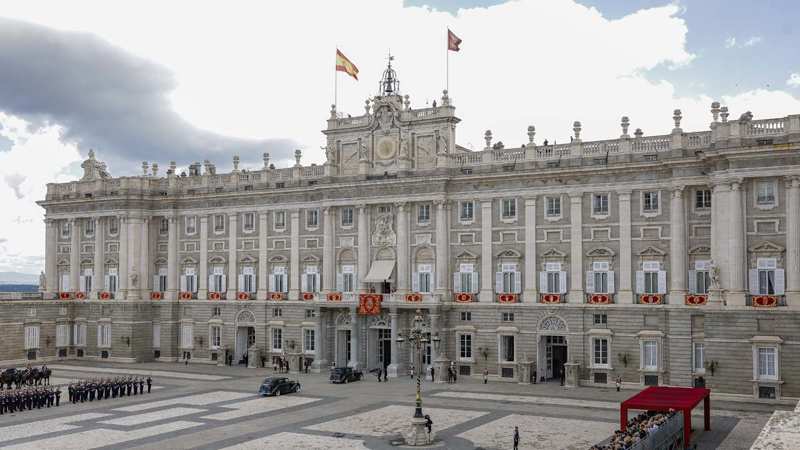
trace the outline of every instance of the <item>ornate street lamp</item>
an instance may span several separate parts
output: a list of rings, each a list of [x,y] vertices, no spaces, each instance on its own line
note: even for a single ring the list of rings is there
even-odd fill
[[[407,335],[405,338],[402,333],[398,333],[397,343],[401,345],[407,340],[413,353],[412,357],[414,361],[416,380],[415,412],[412,418],[413,438],[411,445],[424,445],[428,442],[420,442],[418,439],[425,436],[425,419],[422,411],[421,378],[423,371],[423,356],[426,345],[432,342],[437,351],[440,343],[440,339],[438,333],[429,338],[423,328],[424,321],[421,310],[417,309],[411,327],[407,331]]]

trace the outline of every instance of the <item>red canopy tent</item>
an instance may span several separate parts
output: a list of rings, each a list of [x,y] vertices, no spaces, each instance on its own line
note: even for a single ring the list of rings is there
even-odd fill
[[[691,413],[701,400],[704,402],[704,430],[710,430],[710,389],[704,388],[672,387],[662,386],[651,386],[641,391],[632,397],[622,402],[620,409],[620,430],[625,431],[627,427],[629,409],[665,412],[671,410],[682,411],[684,418],[684,445],[688,447],[691,433]]]

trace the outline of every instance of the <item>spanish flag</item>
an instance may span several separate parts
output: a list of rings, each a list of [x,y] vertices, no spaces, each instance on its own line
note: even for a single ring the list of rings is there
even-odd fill
[[[357,67],[344,55],[337,49],[336,52],[336,71],[341,71],[346,73],[351,76],[358,81],[357,75],[359,71]]]
[[[459,37],[455,35],[452,31],[448,29],[448,51],[452,51],[456,52],[460,51],[460,45],[462,41]]]

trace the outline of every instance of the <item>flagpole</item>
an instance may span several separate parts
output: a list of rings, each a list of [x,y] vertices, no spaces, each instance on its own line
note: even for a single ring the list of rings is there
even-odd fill
[[[449,45],[449,30],[448,28],[448,33],[447,40],[448,44],[446,47],[446,89],[449,94],[449,52],[450,54]]]
[[[336,56],[337,58],[336,53],[335,56],[335,68],[334,72],[335,74],[334,91],[335,97],[334,101],[334,105],[338,113],[338,70],[336,67],[336,61],[337,63]],[[336,51],[338,52],[338,44],[336,47]]]

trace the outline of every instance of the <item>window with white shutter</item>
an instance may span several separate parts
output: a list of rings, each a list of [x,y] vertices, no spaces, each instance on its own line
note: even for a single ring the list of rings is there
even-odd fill
[[[111,347],[111,324],[106,323],[98,324],[97,331],[97,347],[102,348],[107,348]]]
[[[185,349],[189,349],[193,348],[193,324],[181,324],[181,347]]]
[[[210,336],[209,343],[210,349],[219,349],[221,346],[221,342],[222,328],[219,326],[210,326]]]
[[[65,347],[69,346],[69,325],[64,323],[60,323],[56,325],[56,347]]]
[[[641,344],[641,368],[645,370],[658,370],[658,342],[655,340],[644,340]]]
[[[154,323],[153,325],[152,338],[152,346],[155,350],[156,349],[160,348],[161,338],[161,324],[159,323]]]
[[[86,347],[87,325],[84,323],[77,323],[73,325],[73,342],[75,346],[80,347]]]
[[[24,340],[25,350],[34,350],[39,348],[39,332],[40,330],[38,325],[26,326],[24,329],[24,334],[25,338]]]
[[[282,328],[272,328],[272,338],[271,342],[272,346],[272,350],[275,352],[281,352],[283,348],[282,343],[283,343],[282,338]]]

